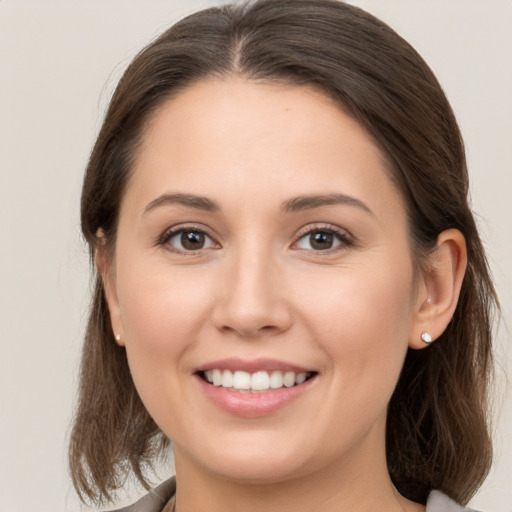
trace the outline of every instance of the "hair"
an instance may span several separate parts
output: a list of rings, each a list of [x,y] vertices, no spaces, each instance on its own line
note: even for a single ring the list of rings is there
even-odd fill
[[[386,437],[388,469],[395,486],[409,499],[424,503],[430,490],[437,488],[464,505],[474,494],[489,471],[492,453],[487,421],[488,392],[492,366],[491,338],[494,314],[498,306],[485,255],[468,201],[468,178],[463,141],[451,107],[433,73],[415,50],[387,25],[361,9],[335,0],[260,0],[202,10],[179,21],[140,52],[126,70],[113,95],[86,170],[81,201],[81,225],[93,261],[99,241],[98,230],[105,234],[107,247],[114,251],[119,208],[130,175],[132,163],[149,120],[162,104],[192,84],[205,79],[238,76],[251,80],[313,86],[329,96],[372,135],[387,160],[390,174],[405,199],[413,258],[421,269],[442,230],[456,228],[465,236],[469,261],[457,307],[448,328],[433,345],[421,351],[409,350],[396,388],[389,404]],[[97,274],[83,349],[77,410],[70,439],[70,470],[78,496],[98,502],[110,501],[131,472],[148,488],[147,471],[169,443],[141,403],[131,377],[124,348],[114,342],[102,281]]]

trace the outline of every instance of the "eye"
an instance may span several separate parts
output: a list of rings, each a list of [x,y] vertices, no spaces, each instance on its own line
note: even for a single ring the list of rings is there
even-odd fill
[[[347,246],[351,245],[351,241],[346,234],[338,232],[332,229],[322,228],[318,228],[309,231],[299,238],[299,240],[294,244],[294,248],[316,251],[328,251],[341,246]]]
[[[195,228],[183,228],[178,230],[173,230],[166,233],[161,243],[171,246],[172,249],[178,252],[189,252],[213,248],[216,247],[216,243],[203,230]]]

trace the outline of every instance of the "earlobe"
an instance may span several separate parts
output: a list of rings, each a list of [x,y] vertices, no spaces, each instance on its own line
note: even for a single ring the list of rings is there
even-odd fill
[[[414,321],[411,327],[409,347],[413,349],[421,349],[433,342],[444,332],[455,312],[467,264],[467,253],[465,239],[461,232],[455,229],[449,229],[441,233],[438,238],[435,250],[430,257],[429,265],[422,275],[422,281],[418,295],[418,302]]]
[[[106,240],[101,230],[99,230],[97,236],[97,242],[95,252],[95,263],[98,274],[102,282],[106,300],[108,305],[112,329],[115,341],[119,346],[124,346],[123,333],[120,310],[115,279],[115,271],[107,255]]]

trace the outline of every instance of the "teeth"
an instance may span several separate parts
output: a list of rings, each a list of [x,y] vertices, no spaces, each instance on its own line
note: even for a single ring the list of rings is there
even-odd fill
[[[204,372],[205,379],[215,386],[219,386],[234,390],[249,391],[264,391],[270,389],[279,389],[283,387],[292,387],[295,385],[299,385],[305,382],[310,374],[308,373],[302,373],[275,371],[270,372],[264,371],[259,371],[252,374],[244,371],[236,371],[213,369]]]
[[[270,376],[270,388],[274,389],[278,389],[282,387],[283,387],[283,376],[282,372],[278,371],[273,371],[271,375]]]
[[[230,371],[223,371],[222,374],[221,386],[227,388],[233,387],[234,376],[233,375]]]
[[[251,378],[251,390],[265,390],[269,389],[270,379],[268,373],[265,371],[261,371],[253,374]]]
[[[216,369],[212,371],[212,382],[214,386],[220,386],[222,382],[222,374],[220,370]]]
[[[307,373],[298,373],[295,379],[295,383],[298,384],[302,384],[307,378]]]
[[[287,372],[284,374],[283,381],[284,386],[288,387],[292,387],[295,383],[295,373],[293,372]]]
[[[248,372],[242,371],[235,371],[233,375],[232,383],[232,387],[236,389],[245,390],[251,389],[251,376]],[[228,373],[228,374],[232,373],[228,370],[224,370],[224,374]]]

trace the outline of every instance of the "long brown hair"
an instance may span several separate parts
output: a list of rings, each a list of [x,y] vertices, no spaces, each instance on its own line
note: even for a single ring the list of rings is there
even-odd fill
[[[111,102],[88,164],[84,181],[81,208],[82,229],[94,260],[98,229],[103,232],[110,247],[114,247],[119,208],[141,136],[152,113],[168,98],[195,82],[211,76],[241,75],[249,79],[313,85],[324,91],[371,133],[387,159],[391,177],[401,190],[407,206],[414,260],[419,266],[443,229],[456,228],[466,237],[468,266],[454,318],[438,341],[425,350],[408,352],[399,382],[389,405],[387,429],[387,454],[390,477],[401,492],[413,501],[424,502],[430,489],[439,489],[463,504],[471,498],[487,474],[492,457],[487,422],[487,395],[491,361],[492,318],[497,302],[484,252],[468,202],[468,180],[463,142],[451,108],[433,73],[413,48],[384,23],[360,9],[335,0],[260,0],[252,2],[203,10],[178,22],[137,55],[120,81]],[[101,281],[97,276],[83,350],[78,405],[70,442],[70,465],[72,478],[79,495],[98,501],[109,500],[132,471],[146,487],[145,471],[169,443],[145,409],[132,382],[124,349],[114,342]]]

